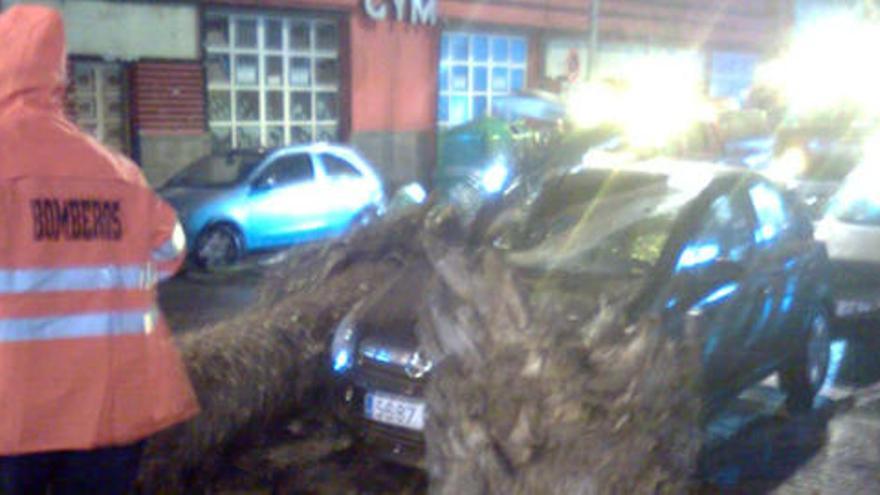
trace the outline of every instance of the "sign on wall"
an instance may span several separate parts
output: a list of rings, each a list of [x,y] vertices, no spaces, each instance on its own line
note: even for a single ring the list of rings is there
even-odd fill
[[[409,22],[412,24],[435,25],[437,21],[437,0],[363,0],[363,6],[366,13],[370,18],[376,21],[382,21],[388,18],[389,14],[393,14],[395,19],[399,22]]]
[[[545,54],[544,77],[563,84],[582,82],[586,80],[588,49],[586,41],[573,39],[555,39],[546,41]]]

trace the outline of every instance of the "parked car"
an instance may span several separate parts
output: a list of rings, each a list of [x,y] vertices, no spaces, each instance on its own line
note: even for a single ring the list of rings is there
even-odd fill
[[[880,190],[877,185],[876,163],[867,162],[857,167],[846,179],[838,191],[831,199],[825,213],[817,224],[816,236],[826,243],[833,268],[832,287],[836,301],[835,314],[842,321],[847,323],[880,318]]]
[[[844,180],[864,158],[865,147],[870,145],[875,135],[876,125],[872,122],[846,123],[832,120],[820,126],[815,125],[798,127],[794,126],[784,127],[777,132],[775,156],[762,168],[755,168],[771,178],[783,183],[798,194],[809,208],[815,220],[819,219],[825,211],[831,198],[841,185]]]
[[[356,221],[363,220],[380,211],[384,202],[382,183],[373,168],[353,150],[343,146],[324,144],[283,147],[274,151],[240,150],[206,156],[188,166],[166,183],[159,192],[177,211],[186,232],[192,260],[199,266],[210,269],[233,263],[246,253],[259,250],[278,248],[339,234]]]
[[[548,280],[559,280],[552,297],[576,315],[601,297],[626,302],[626,315],[632,321],[647,315],[658,315],[662,331],[680,335],[687,318],[697,310],[705,338],[703,390],[708,410],[715,411],[745,388],[778,371],[792,411],[808,409],[825,378],[829,359],[829,324],[831,304],[826,279],[829,265],[823,244],[814,240],[811,222],[803,206],[767,180],[747,170],[701,163],[654,160],[610,168],[590,167],[545,183],[537,197],[529,200],[520,219],[499,227],[491,240],[528,291],[540,282],[542,291],[548,291]],[[350,312],[334,332],[329,363],[337,379],[335,401],[338,413],[384,456],[401,463],[418,464],[424,451],[422,433],[427,412],[422,395],[434,362],[443,356],[429,356],[420,348],[414,330],[418,323],[417,308],[431,270],[426,264],[412,267]],[[593,317],[591,313],[570,324],[579,326]]]

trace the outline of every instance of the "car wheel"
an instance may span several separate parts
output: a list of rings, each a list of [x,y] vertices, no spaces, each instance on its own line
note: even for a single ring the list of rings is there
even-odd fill
[[[830,355],[830,328],[828,312],[824,307],[818,306],[813,309],[809,320],[806,338],[800,341],[798,353],[794,361],[779,373],[781,386],[787,395],[786,404],[789,411],[793,413],[805,412],[812,409],[815,396],[824,383],[828,372]]]
[[[201,268],[208,271],[228,266],[236,262],[242,256],[243,246],[240,233],[233,227],[227,224],[219,224],[207,228],[197,237],[193,257],[195,264]]]

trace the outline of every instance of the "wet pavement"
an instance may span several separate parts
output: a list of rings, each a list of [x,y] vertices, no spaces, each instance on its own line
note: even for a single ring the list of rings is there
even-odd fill
[[[822,495],[880,494],[880,325],[865,324],[848,331],[833,342],[831,368],[816,409],[808,415],[789,417],[782,406],[784,397],[772,379],[743,393],[738,400],[709,425],[708,440],[700,459],[698,493],[789,494]],[[175,332],[184,332],[230,317],[256,302],[261,273],[272,268],[255,264],[243,269],[211,275],[190,271],[161,286],[160,302]],[[401,477],[414,477],[405,470],[395,471]]]
[[[865,326],[835,341],[832,348],[832,362],[829,377],[813,412],[804,416],[788,417],[781,406],[784,398],[772,379],[747,391],[709,429],[709,442],[701,458],[701,478],[705,481],[701,493],[841,494],[880,494],[880,335],[872,333],[873,328]]]

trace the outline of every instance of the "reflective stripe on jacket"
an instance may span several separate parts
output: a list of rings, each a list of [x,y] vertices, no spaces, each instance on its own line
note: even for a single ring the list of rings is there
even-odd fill
[[[64,118],[61,102],[64,91],[65,53],[62,18],[51,8],[17,5],[0,14],[0,138],[0,455],[93,448],[131,443],[193,416],[198,410],[197,401],[167,327],[156,305],[157,282],[178,270],[185,252],[182,231],[173,210],[150,190],[137,166],[87,137]]]

